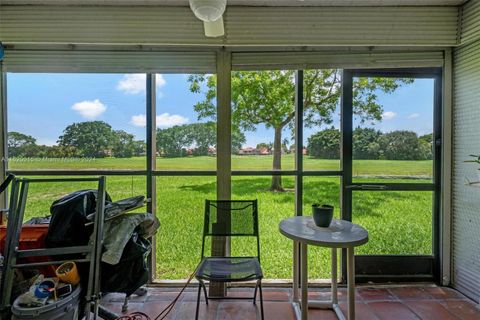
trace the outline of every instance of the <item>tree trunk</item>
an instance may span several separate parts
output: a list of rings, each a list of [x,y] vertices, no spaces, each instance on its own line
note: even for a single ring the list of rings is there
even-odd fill
[[[273,170],[281,170],[281,163],[282,147],[281,143],[282,133],[282,127],[278,127],[280,128],[275,128],[273,152]],[[270,191],[276,191],[280,192],[284,191],[282,184],[281,176],[276,176],[275,174],[272,178],[271,184]]]

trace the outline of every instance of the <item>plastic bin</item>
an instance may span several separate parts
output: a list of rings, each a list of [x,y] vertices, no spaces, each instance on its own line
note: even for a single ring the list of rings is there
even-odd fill
[[[81,290],[80,286],[77,287],[70,295],[50,304],[41,307],[31,308],[26,308],[18,306],[18,298],[14,303],[11,309],[13,315],[12,320],[78,320],[79,310],[79,298]]]
[[[48,232],[49,224],[40,224],[38,225],[23,225],[21,231],[19,242],[19,250],[36,249],[40,249],[45,248],[45,238]],[[43,266],[41,267],[34,267],[37,269],[43,274],[48,277],[52,277],[55,276],[55,267],[51,266]],[[28,263],[50,261],[49,257],[28,257],[30,258],[20,259],[19,258],[18,263]],[[6,226],[0,226],[0,252],[4,255],[4,250],[6,239]]]

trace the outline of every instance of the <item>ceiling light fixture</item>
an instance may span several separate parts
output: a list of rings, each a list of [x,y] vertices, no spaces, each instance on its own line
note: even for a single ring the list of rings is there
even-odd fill
[[[224,29],[223,20],[222,16],[225,10],[227,0],[189,0],[190,7],[196,17],[204,22],[204,29],[206,37],[218,37],[224,35]]]

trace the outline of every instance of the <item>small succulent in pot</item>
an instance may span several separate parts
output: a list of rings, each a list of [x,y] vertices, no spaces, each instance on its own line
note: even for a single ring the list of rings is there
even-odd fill
[[[333,218],[334,207],[330,205],[322,204],[323,205],[317,204],[313,204],[312,207],[312,214],[315,224],[319,227],[329,227],[331,222]]]

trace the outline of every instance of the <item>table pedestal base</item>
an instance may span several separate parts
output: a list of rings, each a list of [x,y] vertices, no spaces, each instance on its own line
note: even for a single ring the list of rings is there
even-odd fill
[[[337,274],[337,248],[332,248],[331,263],[331,301],[326,301],[308,300],[308,265],[307,261],[308,257],[306,244],[294,241],[294,265],[293,272],[294,276],[293,283],[293,299],[292,304],[295,314],[297,320],[308,320],[308,308],[330,309],[334,311],[339,320],[355,320],[355,290],[354,267],[354,251],[353,247],[347,247],[347,285],[348,317],[345,317],[338,303]],[[299,277],[299,266],[301,271],[300,284],[298,283]],[[299,298],[299,287],[301,292]]]
[[[333,310],[339,320],[346,320],[346,318],[343,313],[338,303],[328,302],[323,301],[309,300],[308,303],[308,307],[311,308],[316,308],[320,309]],[[297,302],[292,302],[292,304],[296,318],[297,319],[302,319],[301,307],[301,303],[299,301]]]

